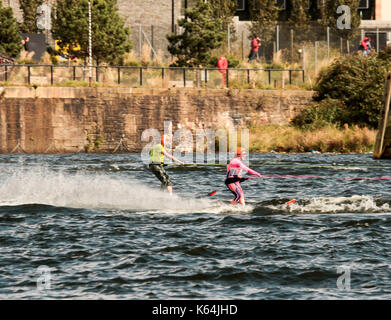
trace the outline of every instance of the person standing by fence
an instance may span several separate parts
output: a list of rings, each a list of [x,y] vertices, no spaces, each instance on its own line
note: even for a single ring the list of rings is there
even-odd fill
[[[259,37],[255,36],[254,37],[251,42],[251,52],[249,58],[249,62],[250,62],[255,59],[258,61],[259,55],[259,47],[261,46],[261,42]]]
[[[363,56],[368,56],[370,54],[372,47],[370,40],[368,37],[363,37],[365,38],[361,41],[360,48],[363,52]]]

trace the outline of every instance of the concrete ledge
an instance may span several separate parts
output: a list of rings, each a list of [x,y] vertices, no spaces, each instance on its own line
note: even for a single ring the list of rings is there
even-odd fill
[[[315,93],[314,91],[296,90],[272,90],[250,89],[203,89],[181,88],[122,88],[112,88],[64,87],[40,87],[36,88],[30,87],[0,87],[0,93],[5,98],[35,98],[52,99],[56,98],[63,99],[70,99],[94,97],[98,96],[103,97],[106,95],[117,95],[152,96],[189,94],[201,96],[238,96],[242,95],[247,96],[273,96],[286,97],[290,96],[313,97]]]

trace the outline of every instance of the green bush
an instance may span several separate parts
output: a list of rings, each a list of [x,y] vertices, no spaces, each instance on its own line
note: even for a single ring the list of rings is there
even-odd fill
[[[380,53],[378,57],[374,54],[368,57],[364,57],[359,54],[338,58],[334,63],[327,68],[322,70],[320,73],[315,86],[318,95],[316,99],[318,102],[306,110],[294,120],[294,124],[299,127],[318,127],[329,123],[341,126],[346,123],[352,125],[366,126],[377,129],[379,116],[383,101],[385,77],[387,71],[391,66],[391,49],[388,48]]]
[[[238,60],[234,57],[230,55],[228,55],[224,57],[226,57],[228,61],[228,67],[231,68],[235,68],[240,67],[240,61]],[[213,56],[209,59],[208,63],[208,67],[213,68],[217,68],[217,63],[220,56]]]
[[[388,46],[383,50],[379,52],[378,58],[386,63],[390,64],[391,62],[391,45]]]
[[[301,112],[298,116],[293,119],[292,124],[297,127],[303,129],[307,129],[314,130],[328,126],[331,124],[335,124],[340,127],[348,122],[348,112],[346,111],[346,107],[342,101],[335,99],[328,98],[324,100],[313,104]]]
[[[141,63],[137,61],[128,61],[122,64],[124,66],[141,66]]]

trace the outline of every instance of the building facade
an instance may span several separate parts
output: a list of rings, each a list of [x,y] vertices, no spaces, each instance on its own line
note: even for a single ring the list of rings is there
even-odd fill
[[[361,30],[361,36],[363,37],[367,35],[371,37],[377,47],[377,42],[379,42],[379,49],[384,48],[387,44],[391,42],[391,0],[360,0],[358,11],[362,19]],[[254,0],[237,0],[238,7],[236,15],[239,19],[239,22],[250,22],[250,14],[251,6],[254,6]],[[277,0],[277,6],[280,7],[279,22],[282,24],[288,20],[292,4],[291,0]],[[319,11],[325,0],[310,0],[310,6],[309,10],[313,21],[316,21],[320,16]]]
[[[153,53],[157,54],[167,59],[170,56],[167,50],[168,42],[166,38],[167,34],[179,32],[177,22],[184,14],[185,8],[192,8],[198,0],[117,0],[118,13],[124,19],[125,25],[131,28],[130,40],[132,40],[135,53],[140,56],[142,55],[143,46],[148,46],[153,48]],[[375,41],[380,50],[389,42],[391,42],[391,0],[360,0],[359,12],[362,17],[361,36],[368,35]],[[248,31],[248,24],[250,21],[250,6],[254,0],[237,0],[237,11],[234,19],[235,27],[238,36],[245,45],[247,51],[249,34]],[[282,25],[288,18],[292,5],[291,0],[276,0],[276,4],[280,7],[279,21]],[[19,4],[19,0],[1,0],[4,6],[9,6],[13,8],[16,18],[20,23],[23,19],[23,15]],[[316,21],[319,17],[319,6],[326,0],[310,0],[310,10],[313,20]],[[44,0],[51,4],[56,0]]]

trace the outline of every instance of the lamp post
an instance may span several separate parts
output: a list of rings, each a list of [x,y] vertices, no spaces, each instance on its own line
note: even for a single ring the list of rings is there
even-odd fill
[[[90,0],[88,1],[89,11],[89,86],[92,87],[92,17],[91,2]]]

